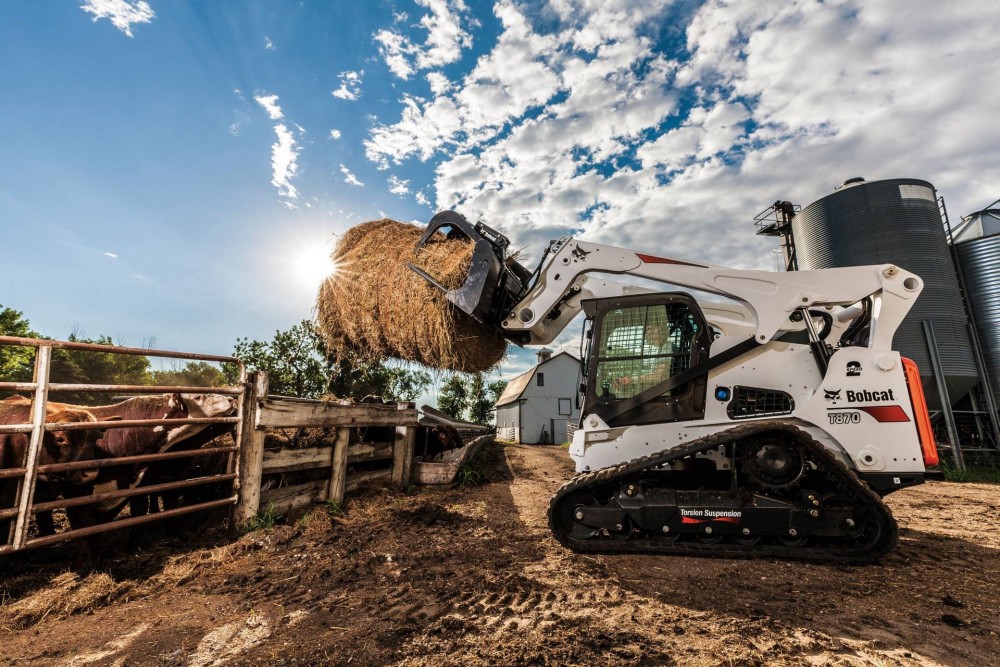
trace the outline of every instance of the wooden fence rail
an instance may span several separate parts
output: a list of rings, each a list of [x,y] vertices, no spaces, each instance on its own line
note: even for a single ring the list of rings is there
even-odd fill
[[[378,479],[390,479],[396,487],[405,488],[411,482],[418,414],[413,403],[399,403],[395,405],[362,404],[269,396],[266,375],[257,374],[250,378],[244,397],[240,462],[240,482],[239,498],[234,511],[234,524],[237,529],[245,528],[262,510],[282,514],[309,504],[331,500],[342,504],[345,493],[357,489],[361,484]],[[333,444],[311,448],[264,451],[264,430],[279,428],[323,428],[337,431]],[[322,479],[276,488],[262,488],[262,480],[281,474],[320,470],[328,470],[328,475]],[[351,430],[366,428],[382,436],[387,441],[350,443]],[[348,473],[351,466],[357,463],[392,460],[391,468]]]

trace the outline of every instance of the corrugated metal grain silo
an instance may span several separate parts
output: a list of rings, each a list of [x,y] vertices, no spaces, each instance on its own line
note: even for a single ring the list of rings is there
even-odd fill
[[[918,363],[931,409],[941,409],[941,403],[934,377],[923,321],[931,321],[949,396],[953,404],[965,396],[978,382],[978,374],[957,277],[946,236],[934,186],[926,181],[914,179],[894,179],[866,182],[853,178],[833,193],[805,207],[791,222],[799,269],[816,269],[888,263],[897,265],[920,276],[924,282],[924,291],[895,335],[894,348]]]
[[[955,235],[955,249],[964,279],[967,298],[971,308],[986,371],[996,404],[1000,404],[1000,209],[988,209],[967,217],[963,224],[962,232],[968,230],[972,233]]]

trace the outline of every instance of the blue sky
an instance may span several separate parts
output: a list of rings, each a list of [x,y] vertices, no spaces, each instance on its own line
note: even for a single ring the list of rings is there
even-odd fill
[[[237,337],[264,339],[310,315],[320,266],[334,236],[361,221],[383,216],[424,223],[439,208],[453,207],[505,231],[533,262],[549,238],[571,232],[591,240],[732,266],[773,269],[772,241],[753,236],[752,216],[777,198],[807,205],[850,176],[927,178],[946,196],[953,219],[987,204],[1000,195],[997,47],[1000,7],[972,0],[933,5],[911,0],[759,3],[562,0],[467,2],[461,0],[188,2],[181,0],[15,0],[0,4],[0,233],[8,251],[0,289],[0,303],[24,311],[36,329],[52,337],[105,334],[132,346],[154,337],[157,348],[229,354]],[[532,353],[517,351],[501,369],[506,378],[529,367]],[[556,343],[575,351],[575,326]]]

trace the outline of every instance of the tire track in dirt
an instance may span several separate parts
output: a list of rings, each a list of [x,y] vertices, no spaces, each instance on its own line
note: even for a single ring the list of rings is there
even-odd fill
[[[1000,647],[995,609],[1000,607],[1000,553],[997,487],[978,485],[929,485],[891,495],[888,500],[903,529],[899,549],[881,566],[859,567],[767,560],[735,560],[633,555],[581,555],[565,550],[549,536],[545,513],[550,495],[574,473],[566,451],[559,447],[512,446],[489,450],[485,460],[488,482],[480,487],[424,489],[412,495],[376,486],[353,494],[346,513],[332,517],[318,507],[307,517],[200,549],[181,540],[161,554],[123,554],[105,571],[78,577],[55,566],[26,566],[14,579],[0,580],[7,602],[0,602],[0,665],[62,665],[76,658],[83,667],[115,665],[272,665],[280,663],[349,665],[699,665],[977,666],[991,664]]]
[[[550,496],[574,473],[565,450],[558,447],[507,447],[507,457],[515,477],[510,488],[521,522],[545,549],[545,558],[522,569],[522,574],[547,591],[544,604],[515,609],[519,627],[540,627],[566,620],[610,634],[629,627],[647,648],[657,647],[679,664],[712,664],[723,660],[767,664],[836,660],[845,665],[889,664],[898,665],[939,664],[931,657],[897,645],[903,638],[878,613],[864,616],[853,627],[861,637],[842,636],[836,623],[826,633],[793,611],[792,615],[768,613],[768,584],[749,591],[722,586],[716,591],[716,580],[748,584],[750,577],[765,581],[770,569],[791,569],[790,584],[797,575],[804,579],[831,576],[847,581],[861,568],[764,561],[730,561],[714,559],[648,556],[593,556],[574,554],[562,548],[549,535],[545,514]],[[675,596],[678,579],[690,579],[683,588],[684,595]],[[968,665],[978,660],[970,653]],[[744,611],[736,612],[742,598]],[[684,598],[699,593],[692,602]],[[963,664],[962,658],[948,664]]]

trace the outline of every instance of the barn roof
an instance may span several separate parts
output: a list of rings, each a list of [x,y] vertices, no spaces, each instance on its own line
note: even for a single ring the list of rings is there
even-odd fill
[[[522,374],[517,376],[510,381],[504,391],[495,403],[495,407],[503,406],[514,402],[520,399],[536,371],[541,367],[549,363],[562,355],[566,355],[579,362],[575,356],[564,351],[561,351]]]

